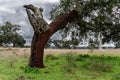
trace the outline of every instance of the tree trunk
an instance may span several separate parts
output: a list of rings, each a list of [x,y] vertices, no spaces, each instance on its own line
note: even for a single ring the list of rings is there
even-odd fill
[[[13,43],[13,47],[16,47],[15,43]]]
[[[98,47],[101,51],[102,47],[102,32],[99,32],[98,35]]]
[[[49,24],[49,29],[47,31],[40,34],[34,33],[33,40],[32,38],[31,50],[31,54],[29,64],[30,67],[33,67],[44,68],[43,59],[44,53],[44,49],[45,45],[51,36],[52,35],[57,31],[60,29],[65,28],[67,24],[68,23],[74,21],[78,16],[78,12],[76,10],[72,10],[71,12],[62,16],[61,16],[54,21]]]

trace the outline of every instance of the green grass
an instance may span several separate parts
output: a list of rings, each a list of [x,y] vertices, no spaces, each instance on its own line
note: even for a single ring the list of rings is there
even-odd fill
[[[35,68],[31,68],[27,66],[29,57],[28,55],[18,56],[19,55],[13,56],[9,56],[8,58],[4,58],[2,55],[0,58],[0,80],[120,80],[120,58],[119,56],[115,56],[109,55],[111,56],[99,55],[93,55],[76,54],[69,53],[65,54],[57,55],[52,55],[50,54],[46,56],[44,62],[46,66],[46,68],[41,69]]]

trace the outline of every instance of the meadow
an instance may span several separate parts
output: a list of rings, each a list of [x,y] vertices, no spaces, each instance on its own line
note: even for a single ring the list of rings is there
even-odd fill
[[[68,50],[50,49],[45,49],[45,54],[44,61],[46,68],[39,69],[37,68],[31,68],[28,66],[29,57],[30,53],[30,49],[28,48],[0,48],[0,80],[120,80],[120,50],[118,49],[114,49],[98,50],[94,50],[92,54],[90,50],[77,50],[79,49],[73,50]]]

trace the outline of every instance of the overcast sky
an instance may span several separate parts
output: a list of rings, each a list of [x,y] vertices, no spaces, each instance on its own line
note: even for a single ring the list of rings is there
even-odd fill
[[[51,10],[54,4],[60,3],[59,2],[59,0],[0,0],[0,24],[2,24],[6,22],[7,21],[11,21],[9,22],[17,24],[21,26],[21,29],[20,34],[27,40],[27,44],[30,44],[33,33],[33,30],[28,20],[27,15],[25,10],[22,6],[26,4],[32,4],[38,7],[42,7],[44,8],[44,12],[43,14],[44,18],[48,23],[50,22],[49,17],[50,19],[50,15],[49,13]],[[53,36],[53,38],[58,38],[54,36]]]

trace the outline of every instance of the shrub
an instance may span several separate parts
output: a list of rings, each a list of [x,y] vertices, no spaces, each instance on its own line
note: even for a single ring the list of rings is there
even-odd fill
[[[39,73],[39,71],[40,73],[39,68],[34,68],[36,67],[32,68],[28,66],[25,67],[21,67],[22,70],[26,73]]]
[[[91,57],[87,54],[81,55],[82,54],[78,55],[76,59],[74,60],[78,61],[82,61],[87,58]]]

